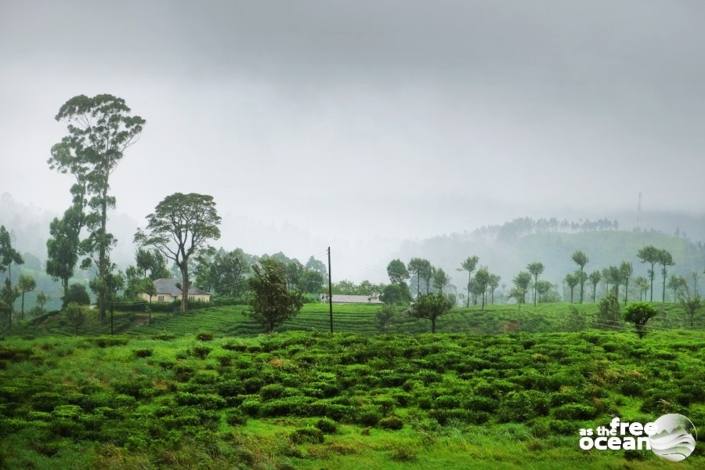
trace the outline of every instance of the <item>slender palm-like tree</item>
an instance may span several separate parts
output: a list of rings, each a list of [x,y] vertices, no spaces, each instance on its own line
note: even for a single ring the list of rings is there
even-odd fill
[[[469,307],[470,300],[471,288],[472,272],[476,269],[479,258],[476,256],[471,256],[466,259],[462,263],[460,268],[458,268],[458,271],[465,271],[468,273],[467,288],[466,307]]]
[[[544,265],[540,262],[533,262],[527,265],[527,269],[533,277],[533,302],[535,307],[537,303],[537,288],[538,280],[539,276],[543,273],[544,269]]]
[[[584,269],[589,260],[585,253],[579,250],[572,254],[572,260],[577,264],[579,268],[578,281],[580,285],[580,303],[583,303],[584,297],[584,284],[586,280],[586,276],[584,274]]]

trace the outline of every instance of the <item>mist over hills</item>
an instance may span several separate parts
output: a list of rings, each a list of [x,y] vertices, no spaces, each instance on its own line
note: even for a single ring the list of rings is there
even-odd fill
[[[576,268],[569,256],[577,249],[584,250],[590,259],[586,269],[591,271],[624,261],[634,262],[635,275],[644,274],[646,269],[635,256],[639,248],[649,243],[671,251],[676,263],[671,272],[689,277],[692,272],[702,273],[705,266],[705,216],[665,211],[640,213],[638,228],[636,213],[623,211],[595,219],[520,218],[498,225],[484,226],[471,231],[443,235],[416,240],[377,239],[371,226],[369,239],[353,243],[341,240],[329,241],[291,223],[273,227],[230,214],[223,214],[223,238],[215,244],[229,250],[239,247],[252,254],[281,251],[304,262],[311,255],[323,260],[323,251],[329,242],[334,248],[334,272],[338,281],[343,278],[355,281],[366,279],[376,282],[386,281],[386,265],[393,257],[406,261],[415,256],[427,258],[434,264],[443,268],[450,274],[456,286],[464,286],[465,276],[456,270],[464,258],[471,255],[479,256],[481,265],[502,276],[502,284],[509,285],[514,275],[532,261],[542,261],[545,266],[544,278],[560,286],[564,275]],[[10,229],[19,252],[32,254],[35,269],[42,269],[46,255],[46,242],[50,220],[59,215],[14,199],[9,193],[0,194],[0,223]],[[113,259],[122,269],[133,262],[134,248],[131,238],[141,222],[115,209],[110,212],[109,228],[117,237],[118,243],[112,254]],[[257,240],[264,231],[275,235],[277,246]]]

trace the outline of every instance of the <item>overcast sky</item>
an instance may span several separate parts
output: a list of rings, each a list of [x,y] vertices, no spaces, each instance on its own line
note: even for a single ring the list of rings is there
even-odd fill
[[[257,252],[281,250],[321,255],[326,246],[384,247],[396,240],[464,230],[522,215],[545,216],[572,211],[581,215],[634,207],[640,190],[647,208],[703,213],[705,165],[705,2],[699,1],[363,1],[138,1],[0,1],[0,192],[9,192],[18,201],[58,212],[68,206],[70,178],[50,171],[46,163],[51,145],[58,141],[65,129],[52,119],[62,103],[76,94],[112,93],[125,98],[132,110],[148,120],[141,140],[129,149],[111,181],[118,211],[141,223],[157,202],[172,191],[213,193],[224,218],[224,245]]]

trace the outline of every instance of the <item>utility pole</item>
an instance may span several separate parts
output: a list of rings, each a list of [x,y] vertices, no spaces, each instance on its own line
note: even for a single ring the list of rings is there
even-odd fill
[[[329,245],[327,250],[328,260],[328,286],[329,308],[329,312],[330,332],[332,335],[333,331],[333,313],[332,290],[332,286],[331,263],[331,250]]]

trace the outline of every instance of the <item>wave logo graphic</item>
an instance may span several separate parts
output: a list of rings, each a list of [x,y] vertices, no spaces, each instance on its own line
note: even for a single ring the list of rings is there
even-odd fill
[[[660,417],[653,423],[656,431],[649,436],[650,445],[653,452],[658,456],[666,460],[674,462],[679,462],[691,455],[694,450],[696,441],[697,431],[693,423],[685,416],[678,414],[667,414]]]

